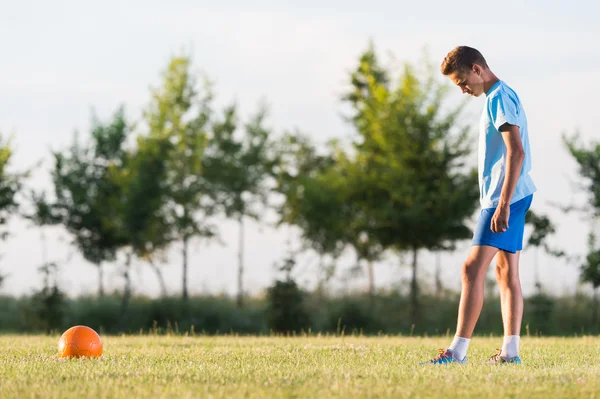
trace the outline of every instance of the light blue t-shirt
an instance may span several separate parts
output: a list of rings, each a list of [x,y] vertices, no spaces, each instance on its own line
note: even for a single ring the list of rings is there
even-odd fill
[[[507,150],[500,132],[499,128],[505,123],[519,126],[521,139],[525,155],[519,179],[514,193],[511,199],[511,204],[516,202],[536,192],[536,187],[529,173],[531,169],[531,158],[526,115],[520,100],[515,91],[510,88],[506,83],[500,80],[486,92],[486,99],[480,122],[478,164],[480,195],[480,203],[482,208],[493,208],[498,206],[506,171],[505,167]]]

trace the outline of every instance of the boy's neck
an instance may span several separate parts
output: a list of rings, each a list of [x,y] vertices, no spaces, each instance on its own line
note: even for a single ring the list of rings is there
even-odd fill
[[[484,79],[484,92],[487,93],[500,79],[492,72],[490,71]]]

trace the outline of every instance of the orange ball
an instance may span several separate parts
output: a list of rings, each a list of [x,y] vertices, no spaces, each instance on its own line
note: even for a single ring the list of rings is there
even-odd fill
[[[86,326],[79,325],[70,328],[63,333],[59,340],[58,347],[59,357],[63,358],[80,357],[101,357],[103,348],[99,335],[92,329]]]

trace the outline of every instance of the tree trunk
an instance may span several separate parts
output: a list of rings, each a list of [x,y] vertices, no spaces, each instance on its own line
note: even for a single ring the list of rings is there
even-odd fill
[[[443,287],[441,275],[441,253],[438,251],[436,254],[436,271],[435,276],[436,296],[440,299],[443,295]]]
[[[104,290],[104,286],[103,282],[104,278],[104,270],[101,263],[99,263],[96,265],[98,269],[98,277],[99,281],[98,290],[98,295],[100,298],[104,297],[105,292]]]
[[[540,276],[539,271],[539,264],[538,260],[539,252],[539,247],[536,246],[534,250],[534,275],[535,285],[539,295],[540,294],[542,293],[542,289]]]
[[[42,248],[42,262],[44,273],[44,289],[49,289],[49,274],[48,265],[47,246],[47,242],[44,228],[41,228],[40,231],[41,242]]]
[[[239,216],[239,239],[238,270],[238,274],[237,278],[238,288],[237,303],[238,307],[243,307],[243,294],[244,296],[243,287],[244,260],[244,231],[243,216]]]
[[[188,283],[187,279],[188,271],[188,237],[184,235],[183,242],[182,250],[183,268],[182,295],[184,303],[187,303],[188,299]]]
[[[593,305],[592,322],[592,326],[593,326],[592,330],[593,332],[597,332],[598,326],[598,287],[594,287],[593,290]]]
[[[322,301],[326,295],[325,291],[326,287],[326,273],[324,267],[323,255],[319,253],[319,256],[317,278],[318,279],[317,284],[316,291],[319,301]]]
[[[159,282],[161,289],[161,294],[162,298],[167,296],[167,291],[166,284],[163,277],[162,272],[159,266],[157,265],[152,261],[148,263],[155,273]]]
[[[411,318],[412,324],[417,324],[418,310],[419,312],[418,306],[419,308],[418,299],[418,290],[417,275],[418,249],[413,247],[412,273],[411,290]]]
[[[374,271],[373,261],[369,260],[367,261],[367,266],[369,291],[369,295],[372,299],[374,297],[375,293]]]
[[[126,256],[126,262],[124,272],[125,285],[124,290],[121,307],[120,331],[124,333],[125,327],[125,322],[130,299],[131,295],[131,278],[130,274],[131,260],[131,254],[129,251]]]

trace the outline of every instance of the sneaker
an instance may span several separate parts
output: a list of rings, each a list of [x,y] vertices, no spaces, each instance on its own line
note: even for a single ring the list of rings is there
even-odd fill
[[[420,363],[421,365],[430,364],[443,364],[443,365],[451,363],[465,364],[467,363],[467,359],[466,355],[462,360],[455,359],[452,352],[448,349],[444,350],[445,349],[438,349],[438,355],[432,359],[428,361]]]
[[[500,364],[507,364],[505,363],[513,364],[517,364],[521,366],[522,362],[519,356],[517,356],[510,358],[505,358],[501,356],[502,349],[496,348],[496,353],[492,356],[490,358],[487,362],[487,364],[495,365]]]

